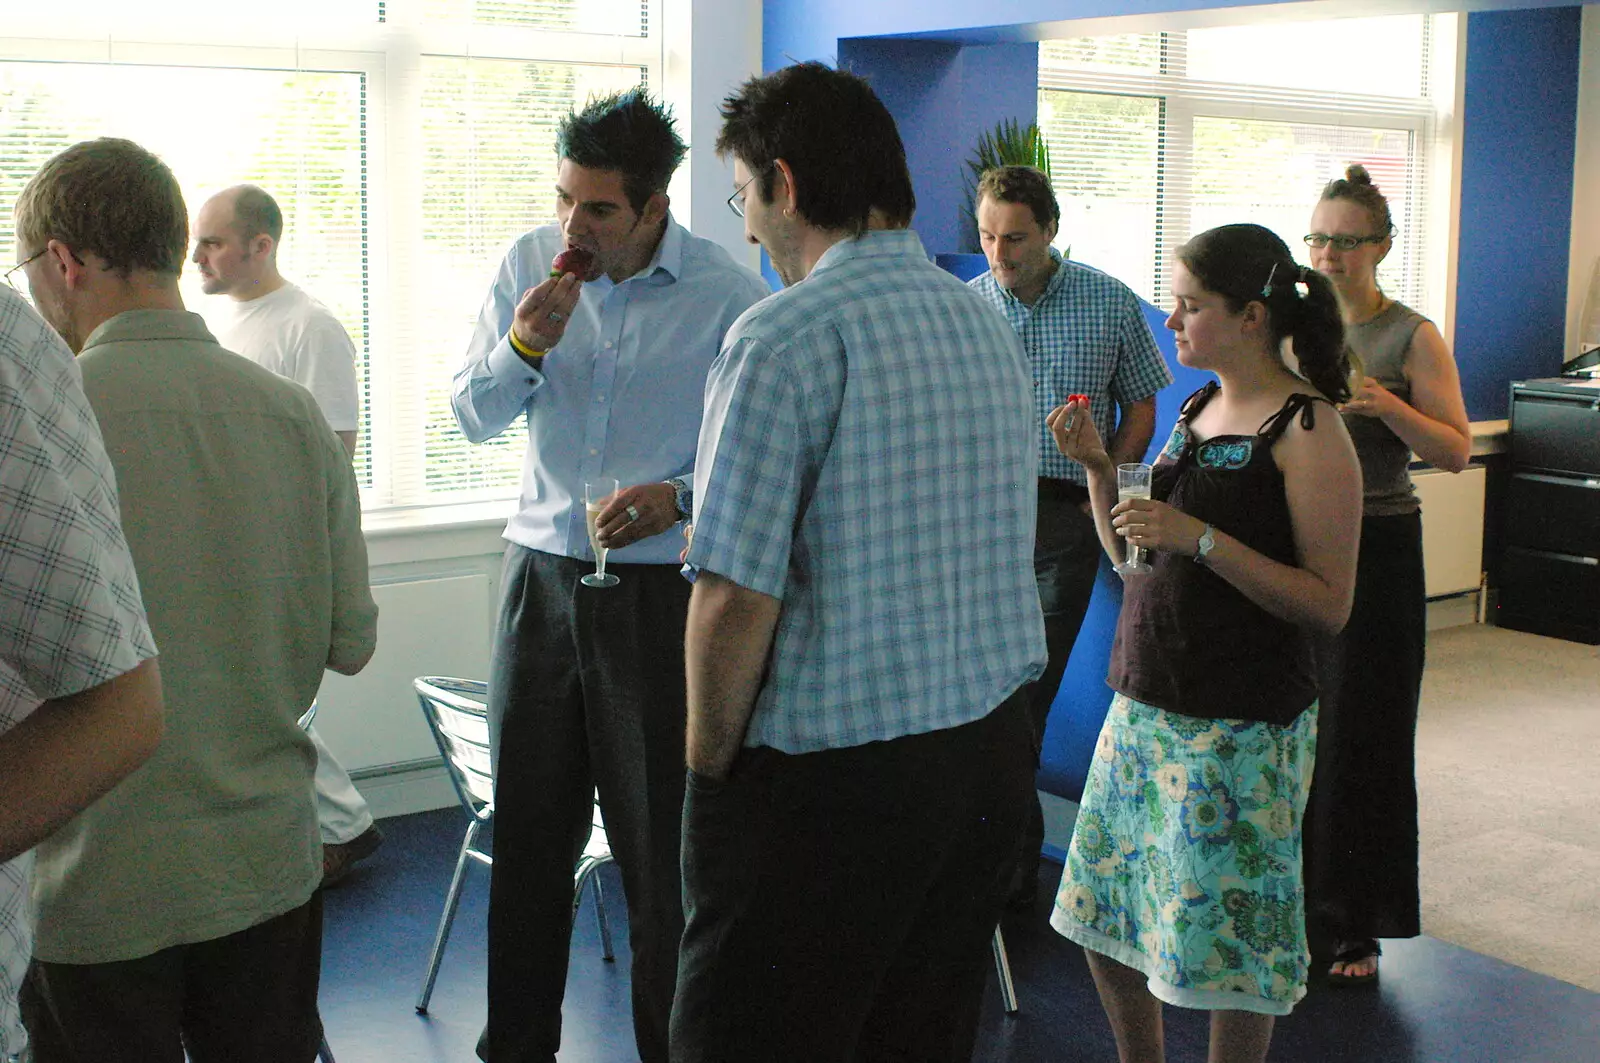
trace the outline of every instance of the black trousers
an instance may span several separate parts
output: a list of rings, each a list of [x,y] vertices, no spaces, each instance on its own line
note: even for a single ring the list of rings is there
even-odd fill
[[[1034,558],[1035,573],[1045,624],[1048,661],[1043,675],[1028,688],[1029,710],[1034,732],[1035,768],[1039,763],[1047,721],[1093,593],[1102,550],[1092,517],[1079,508],[1088,498],[1086,490],[1072,483],[1041,478],[1039,487]],[[1030,810],[1022,842],[1016,876],[1021,892],[1026,895],[1037,881],[1044,830],[1042,811],[1036,791],[1031,791],[1027,802]]]
[[[712,784],[691,775],[684,816],[683,866],[688,921],[682,945],[671,1031],[672,1063],[835,1063],[903,1060],[909,1063],[964,1063],[972,1054],[992,934],[1005,899],[1032,781],[1030,725],[1020,692],[982,719],[964,726],[849,748],[793,756],[761,747],[742,751],[727,782]]]
[[[611,565],[621,584],[593,589],[578,583],[594,564],[513,546],[504,555],[502,608],[495,641],[488,700],[496,779],[488,959],[488,1023],[478,1053],[493,1063],[551,1060],[558,1049],[571,934],[574,866],[590,831],[593,790],[598,789],[609,841],[622,876],[629,915],[635,1035],[642,1063],[663,1062],[683,917],[679,855],[684,779],[685,706],[684,631],[690,587],[673,565]]]
[[[1409,938],[1420,934],[1418,802],[1415,780],[1415,736],[1426,643],[1426,601],[1419,514],[1363,519],[1354,601],[1349,622],[1340,635],[1318,642],[1319,730],[1312,789],[1305,819],[1304,850],[1308,932],[1320,958],[1339,943],[1371,938]]]
[[[177,946],[135,960],[83,965],[33,962],[18,999],[36,1063],[184,1063],[186,1053],[191,1063],[311,1063],[317,1055],[323,1033],[317,1006],[322,940],[322,899],[319,891],[304,905],[248,929],[210,941]]]

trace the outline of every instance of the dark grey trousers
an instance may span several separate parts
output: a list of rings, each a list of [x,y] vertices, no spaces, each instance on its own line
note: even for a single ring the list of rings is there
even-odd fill
[[[1035,744],[1035,768],[1042,750],[1045,728],[1092,595],[1102,550],[1092,518],[1079,508],[1079,503],[1088,499],[1086,490],[1076,485],[1041,478],[1038,498],[1034,566],[1045,623],[1048,660],[1044,673],[1028,689]],[[1015,882],[1017,896],[1030,897],[1037,881],[1044,830],[1042,811],[1035,791],[1029,793],[1030,810],[1021,848]]]
[[[635,1035],[642,1063],[664,1062],[678,946],[683,924],[679,845],[684,788],[685,697],[684,632],[690,586],[672,565],[609,565],[622,582],[611,588],[588,588],[578,581],[594,564],[513,546],[506,551],[488,702],[497,776],[488,957],[488,1023],[479,1053],[494,1063],[551,1060],[559,1047],[571,928],[574,867],[590,830],[592,793],[597,787],[609,839],[624,885],[629,915]]]
[[[972,1057],[991,938],[1006,895],[1032,781],[1030,726],[1020,692],[972,724],[848,748],[794,755],[763,747],[742,750],[727,781],[716,784],[691,776],[684,815],[684,880],[688,913],[672,1019],[672,1063],[964,1063]]]

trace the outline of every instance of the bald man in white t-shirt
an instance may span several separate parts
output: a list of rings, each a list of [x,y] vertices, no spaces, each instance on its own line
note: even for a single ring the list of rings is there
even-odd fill
[[[356,448],[360,401],[355,348],[342,324],[326,306],[280,275],[275,257],[283,229],[282,212],[269,194],[254,185],[239,185],[216,194],[203,205],[194,227],[196,244],[192,259],[199,269],[202,290],[209,295],[227,295],[227,300],[211,300],[203,315],[222,346],[308,388],[330,425],[353,458]],[[356,862],[371,854],[382,839],[366,803],[314,729],[309,730],[319,755],[315,778],[319,823],[324,845],[324,885],[338,880]]]

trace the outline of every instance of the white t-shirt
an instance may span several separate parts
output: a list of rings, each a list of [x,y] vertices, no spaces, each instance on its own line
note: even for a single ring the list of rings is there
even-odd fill
[[[327,307],[292,283],[286,282],[279,290],[243,303],[230,298],[211,300],[204,317],[222,346],[306,387],[315,398],[325,418],[335,431],[355,431],[359,421],[359,396],[355,348],[341,323]]]

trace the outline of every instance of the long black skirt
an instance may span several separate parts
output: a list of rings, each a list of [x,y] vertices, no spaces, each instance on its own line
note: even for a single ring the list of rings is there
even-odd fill
[[[1349,622],[1341,635],[1319,642],[1318,651],[1321,714],[1312,791],[1305,819],[1304,854],[1308,925],[1314,951],[1324,956],[1338,943],[1370,938],[1407,938],[1420,934],[1415,736],[1425,653],[1426,609],[1420,514],[1363,519],[1354,604]]]

